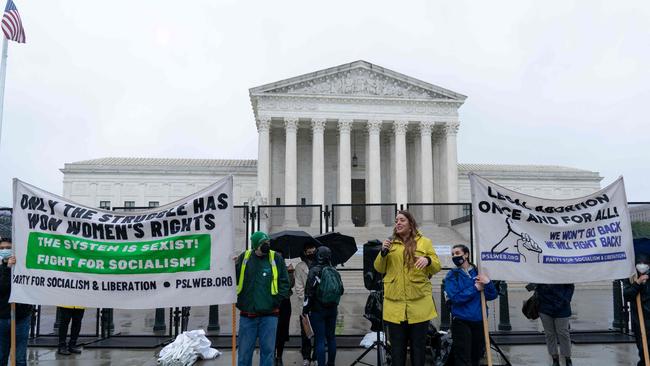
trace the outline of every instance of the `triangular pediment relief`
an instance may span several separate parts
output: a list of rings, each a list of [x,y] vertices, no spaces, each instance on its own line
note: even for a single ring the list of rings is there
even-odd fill
[[[251,89],[251,93],[256,95],[271,94],[305,95],[342,96],[417,99],[463,101],[466,97],[462,95],[377,66],[363,61],[357,62],[297,77]]]

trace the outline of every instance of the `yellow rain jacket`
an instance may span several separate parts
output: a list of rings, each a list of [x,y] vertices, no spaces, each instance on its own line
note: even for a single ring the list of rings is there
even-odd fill
[[[431,264],[422,269],[418,269],[413,266],[410,270],[404,262],[404,245],[399,238],[393,240],[389,253],[384,257],[378,254],[373,265],[378,272],[385,274],[383,281],[384,287],[383,320],[393,323],[399,323],[406,320],[409,324],[424,322],[438,317],[432,297],[432,286],[430,279],[433,275],[441,270],[440,261],[433,248],[431,240],[417,233],[415,257],[427,257],[431,260]]]

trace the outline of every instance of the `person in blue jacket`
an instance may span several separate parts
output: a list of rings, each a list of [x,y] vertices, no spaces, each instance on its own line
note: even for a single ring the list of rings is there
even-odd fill
[[[571,353],[571,344],[569,328],[569,318],[571,314],[571,302],[575,287],[573,284],[536,284],[535,287],[539,302],[539,309],[540,317],[544,330],[548,353],[552,356],[553,366],[560,366],[560,356],[564,356],[566,366],[572,366]],[[560,346],[558,351],[558,340]]]
[[[452,259],[456,267],[449,271],[445,277],[444,288],[445,294],[451,305],[452,324],[451,328],[452,336],[452,352],[455,366],[478,366],[485,349],[485,343],[480,292],[484,292],[487,301],[496,299],[498,295],[497,289],[487,276],[483,274],[478,274],[477,268],[470,262],[470,252],[468,247],[464,245],[455,245],[452,249]]]

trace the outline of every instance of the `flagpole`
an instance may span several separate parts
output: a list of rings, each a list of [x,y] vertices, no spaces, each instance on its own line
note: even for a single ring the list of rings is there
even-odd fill
[[[2,53],[0,67],[0,146],[1,148],[2,128],[3,122],[4,100],[5,83],[6,75],[7,62],[8,48],[8,42],[7,38],[3,36],[3,40]]]

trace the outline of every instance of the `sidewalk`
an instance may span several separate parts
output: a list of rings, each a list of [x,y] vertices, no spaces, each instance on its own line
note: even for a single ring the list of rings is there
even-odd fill
[[[55,349],[33,348],[29,352],[29,365],[48,366],[60,365],[65,366],[132,366],[136,365],[151,366],[156,365],[156,355],[159,349],[135,350],[85,350],[81,355],[73,356],[58,356]],[[573,363],[577,366],[610,366],[619,365],[632,366],[637,364],[637,351],[634,344],[619,344],[615,345],[573,345]],[[547,355],[545,346],[541,345],[533,346],[502,346],[502,350],[508,357],[512,365],[528,365],[532,366],[551,365],[550,359]],[[336,365],[349,366],[364,350],[360,349],[342,349],[337,354]],[[215,360],[201,361],[195,365],[227,366],[231,364],[231,354],[228,349],[224,354]],[[285,350],[284,365],[302,365],[302,359],[299,351],[295,349]],[[372,352],[367,355],[364,361],[374,365],[376,354]],[[498,356],[493,352],[493,362],[495,366],[501,364]],[[258,352],[255,351],[254,366],[258,361]]]

